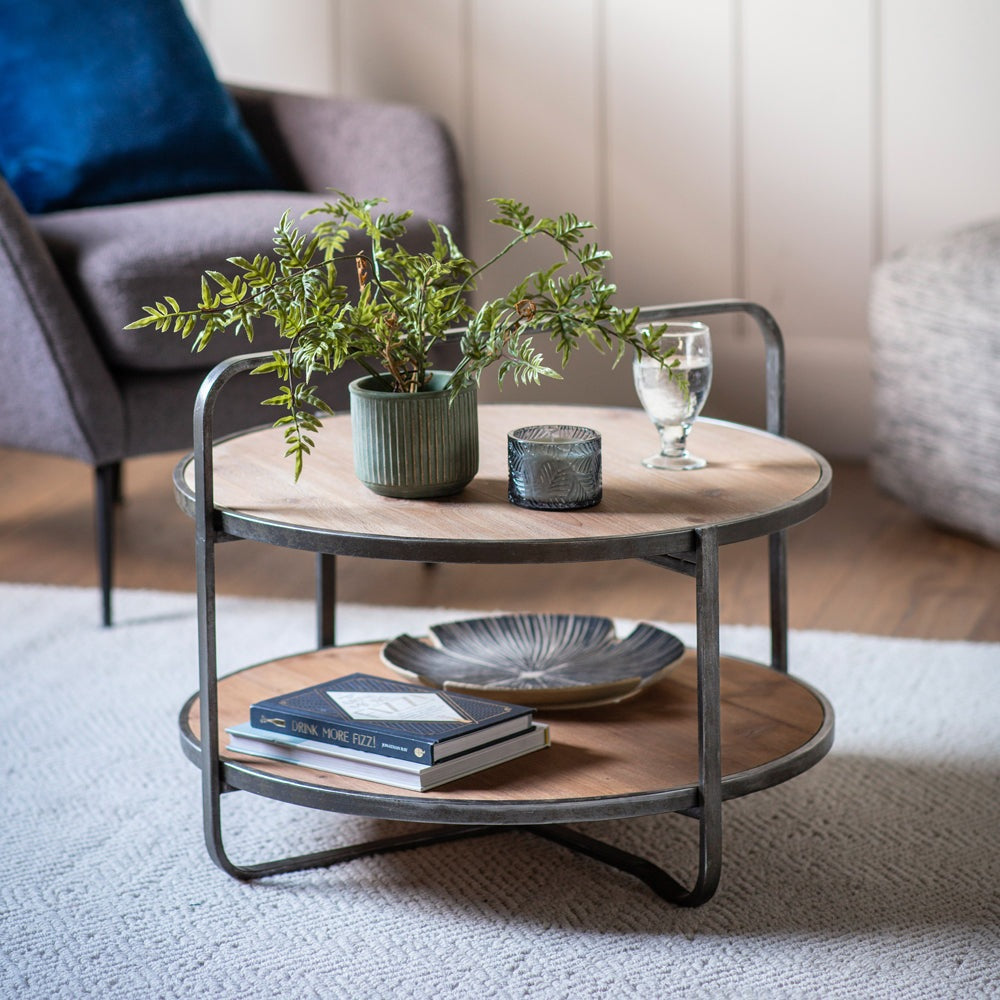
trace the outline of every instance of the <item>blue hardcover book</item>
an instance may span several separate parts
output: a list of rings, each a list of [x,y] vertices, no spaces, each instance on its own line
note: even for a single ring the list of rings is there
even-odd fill
[[[228,727],[230,751],[264,759],[285,762],[407,789],[425,791],[549,746],[548,725],[535,723],[524,731],[432,764],[387,757],[345,747],[259,730],[247,724]]]
[[[527,729],[532,725],[533,708],[443,691],[360,673],[355,673],[250,705],[250,724],[255,728],[421,763],[434,763]]]

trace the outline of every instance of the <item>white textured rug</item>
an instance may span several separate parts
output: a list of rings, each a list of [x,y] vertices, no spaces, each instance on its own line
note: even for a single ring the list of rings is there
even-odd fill
[[[177,748],[176,712],[197,684],[194,599],[186,595],[116,593],[117,627],[100,629],[94,591],[0,585],[0,767],[3,811],[0,867],[0,995],[21,998],[428,998],[839,998],[1000,997],[1000,646],[797,632],[791,639],[793,671],[825,691],[837,710],[837,738],[831,755],[793,781],[725,806],[725,864],[719,894],[700,910],[676,910],[631,878],[527,834],[505,834],[360,860],[323,870],[240,884],[213,867],[201,841],[198,773]],[[386,833],[387,824],[301,809],[238,793],[224,800],[238,860],[248,861]],[[220,656],[227,669],[310,646],[313,610],[307,605],[225,599],[220,605]],[[693,861],[691,820],[672,815],[597,825],[597,835],[649,856],[688,881]],[[340,641],[385,637],[453,614],[347,607],[340,614]],[[762,656],[768,643],[762,629],[732,628],[722,634],[725,651]],[[690,641],[691,627],[669,626]]]

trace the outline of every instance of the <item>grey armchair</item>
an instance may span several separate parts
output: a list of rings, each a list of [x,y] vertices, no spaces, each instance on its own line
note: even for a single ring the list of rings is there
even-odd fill
[[[28,215],[8,185],[0,178],[0,444],[75,458],[95,468],[96,527],[103,623],[110,625],[115,501],[123,459],[190,446],[193,401],[203,377],[223,356],[247,352],[246,341],[215,339],[208,350],[196,355],[179,338],[147,331],[123,331],[124,325],[140,316],[142,306],[187,288],[197,298],[200,273],[234,255],[250,255],[270,248],[274,225],[287,208],[296,216],[320,202],[331,187],[359,196],[386,196],[390,207],[414,209],[416,222],[429,219],[449,226],[460,240],[463,220],[460,181],[452,140],[440,122],[412,107],[232,89],[246,123],[285,189],[278,191],[224,192]],[[220,433],[263,423],[260,385],[234,385],[216,422]],[[333,406],[346,406],[346,384],[356,374],[346,371],[328,398]],[[263,331],[254,338],[254,351],[279,344],[277,336]]]

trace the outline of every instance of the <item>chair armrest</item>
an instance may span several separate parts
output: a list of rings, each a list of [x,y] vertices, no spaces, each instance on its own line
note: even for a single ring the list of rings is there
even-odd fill
[[[412,209],[417,216],[447,225],[459,241],[464,237],[462,187],[455,148],[448,130],[440,120],[418,108],[389,103],[299,95],[232,87],[231,91],[247,125],[279,177],[292,188],[326,194],[333,188],[358,197],[385,197],[394,210]]]
[[[9,185],[0,177],[0,443],[13,447],[58,454],[98,465],[121,459],[124,446],[124,422],[118,390],[85,324],[72,301],[48,251]]]

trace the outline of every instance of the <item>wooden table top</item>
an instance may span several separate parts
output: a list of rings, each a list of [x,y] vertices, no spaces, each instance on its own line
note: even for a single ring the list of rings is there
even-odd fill
[[[640,460],[657,450],[657,432],[641,409],[631,408],[499,404],[479,406],[480,471],[462,493],[438,500],[401,500],[379,496],[366,489],[354,476],[349,414],[327,418],[296,484],[280,430],[266,428],[227,439],[214,446],[214,501],[228,533],[295,547],[352,555],[437,561],[544,562],[633,557],[691,550],[694,529],[716,525],[723,543],[770,533],[805,519],[826,503],[831,476],[829,466],[818,454],[796,442],[747,427],[708,419],[698,420],[690,437],[691,450],[708,458],[708,468],[683,473],[645,469]],[[578,511],[532,511],[509,504],[507,497],[507,432],[522,425],[560,423],[592,427],[602,435],[603,499],[596,507]],[[178,467],[175,479],[180,504],[194,514],[194,462],[190,455]]]
[[[568,711],[536,711],[536,718],[551,725],[552,746],[426,792],[413,792],[289,764],[263,761],[226,751],[225,727],[247,721],[250,703],[356,671],[400,679],[379,658],[381,642],[326,649],[279,659],[223,677],[219,682],[219,731],[223,757],[271,777],[309,784],[318,788],[405,798],[432,806],[435,802],[515,804],[597,800],[622,796],[646,796],[671,789],[685,790],[692,799],[698,780],[696,655],[689,649],[668,676],[618,704]],[[775,777],[780,781],[822,757],[832,736],[832,718],[820,696],[797,680],[757,664],[723,656],[721,678],[722,759],[726,798],[773,782],[753,776],[773,762],[801,756],[801,765]],[[195,740],[200,740],[199,704],[195,698],[188,707],[184,722]],[[646,811],[641,801],[634,805],[635,815]]]

